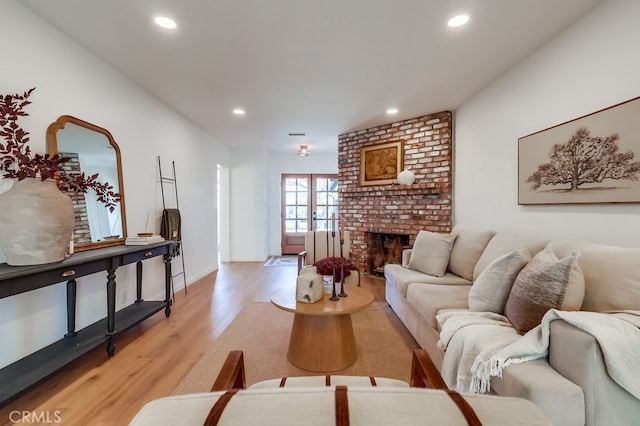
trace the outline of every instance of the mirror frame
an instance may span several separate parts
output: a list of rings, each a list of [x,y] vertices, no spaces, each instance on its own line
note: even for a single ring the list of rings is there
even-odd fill
[[[118,192],[121,196],[120,203],[120,208],[122,232],[122,238],[96,242],[76,244],[73,250],[77,252],[119,245],[124,245],[127,235],[124,189],[122,173],[121,156],[119,147],[109,131],[96,125],[69,115],[62,115],[56,121],[49,125],[46,136],[48,153],[52,155],[58,154],[57,132],[63,129],[67,123],[71,123],[106,136],[110,144],[115,150],[118,179]]]

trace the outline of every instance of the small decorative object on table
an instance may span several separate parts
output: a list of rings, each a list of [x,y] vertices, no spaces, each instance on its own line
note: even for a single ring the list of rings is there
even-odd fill
[[[344,289],[345,271],[344,262],[341,262],[341,289],[339,294],[337,295],[340,297],[347,297],[347,295]],[[342,259],[344,258],[343,253],[344,240],[343,235],[343,226],[341,223],[339,232],[340,236],[340,258]]]
[[[335,262],[332,262],[332,273],[333,279],[332,294],[329,300],[334,301],[340,300],[339,299],[336,293],[336,284],[335,286],[336,278],[336,266]],[[335,212],[332,215],[332,225],[331,229],[332,241],[331,247],[333,248],[333,258],[335,258]]]
[[[125,241],[125,245],[147,245],[165,241],[163,237],[159,235],[146,236],[127,237]]]
[[[296,301],[306,303],[315,303],[323,298],[324,286],[322,275],[318,274],[315,266],[309,266],[304,267],[301,271],[300,275],[297,277],[296,294]]]

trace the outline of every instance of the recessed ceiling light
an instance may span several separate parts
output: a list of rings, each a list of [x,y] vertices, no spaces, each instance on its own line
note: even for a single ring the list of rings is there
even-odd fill
[[[449,20],[447,25],[450,27],[458,27],[466,24],[469,20],[469,16],[467,15],[462,14],[453,17]]]
[[[239,115],[243,115],[245,114],[245,110],[241,108],[235,108],[233,111],[234,114]]]
[[[175,21],[167,17],[163,16],[158,16],[154,18],[154,22],[159,26],[166,29],[174,29],[178,26],[177,25]]]
[[[386,110],[386,113],[389,114],[394,114],[398,113],[398,109],[396,108],[390,108]]]

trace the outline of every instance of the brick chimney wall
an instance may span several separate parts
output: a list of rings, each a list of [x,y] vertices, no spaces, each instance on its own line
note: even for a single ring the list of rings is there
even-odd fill
[[[367,245],[367,232],[375,232],[409,235],[410,245],[412,245],[419,230],[428,230],[434,232],[450,232],[452,224],[451,210],[452,190],[452,112],[446,111],[375,127],[351,132],[339,136],[338,154],[340,220],[351,233],[351,249],[352,259],[363,273],[368,273]],[[412,171],[416,177],[415,183],[409,185],[393,184],[369,186],[360,186],[360,148],[371,145],[403,140],[404,168]]]

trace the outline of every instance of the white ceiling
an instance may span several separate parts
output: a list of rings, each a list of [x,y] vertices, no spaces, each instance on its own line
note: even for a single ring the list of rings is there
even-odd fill
[[[337,135],[350,131],[456,108],[597,5],[601,0],[207,0],[20,0],[23,4],[172,108],[183,114],[230,148],[263,147],[272,152],[295,152],[298,144],[309,144],[312,153],[337,153]],[[447,19],[463,11],[472,17],[467,26],[455,29],[446,27]],[[177,21],[177,30],[162,30],[152,22],[156,15],[166,15]],[[238,117],[231,114],[234,107],[246,108],[246,115]],[[400,110],[395,116],[386,116],[386,109],[393,106]],[[289,137],[288,132],[306,132],[306,137]]]

